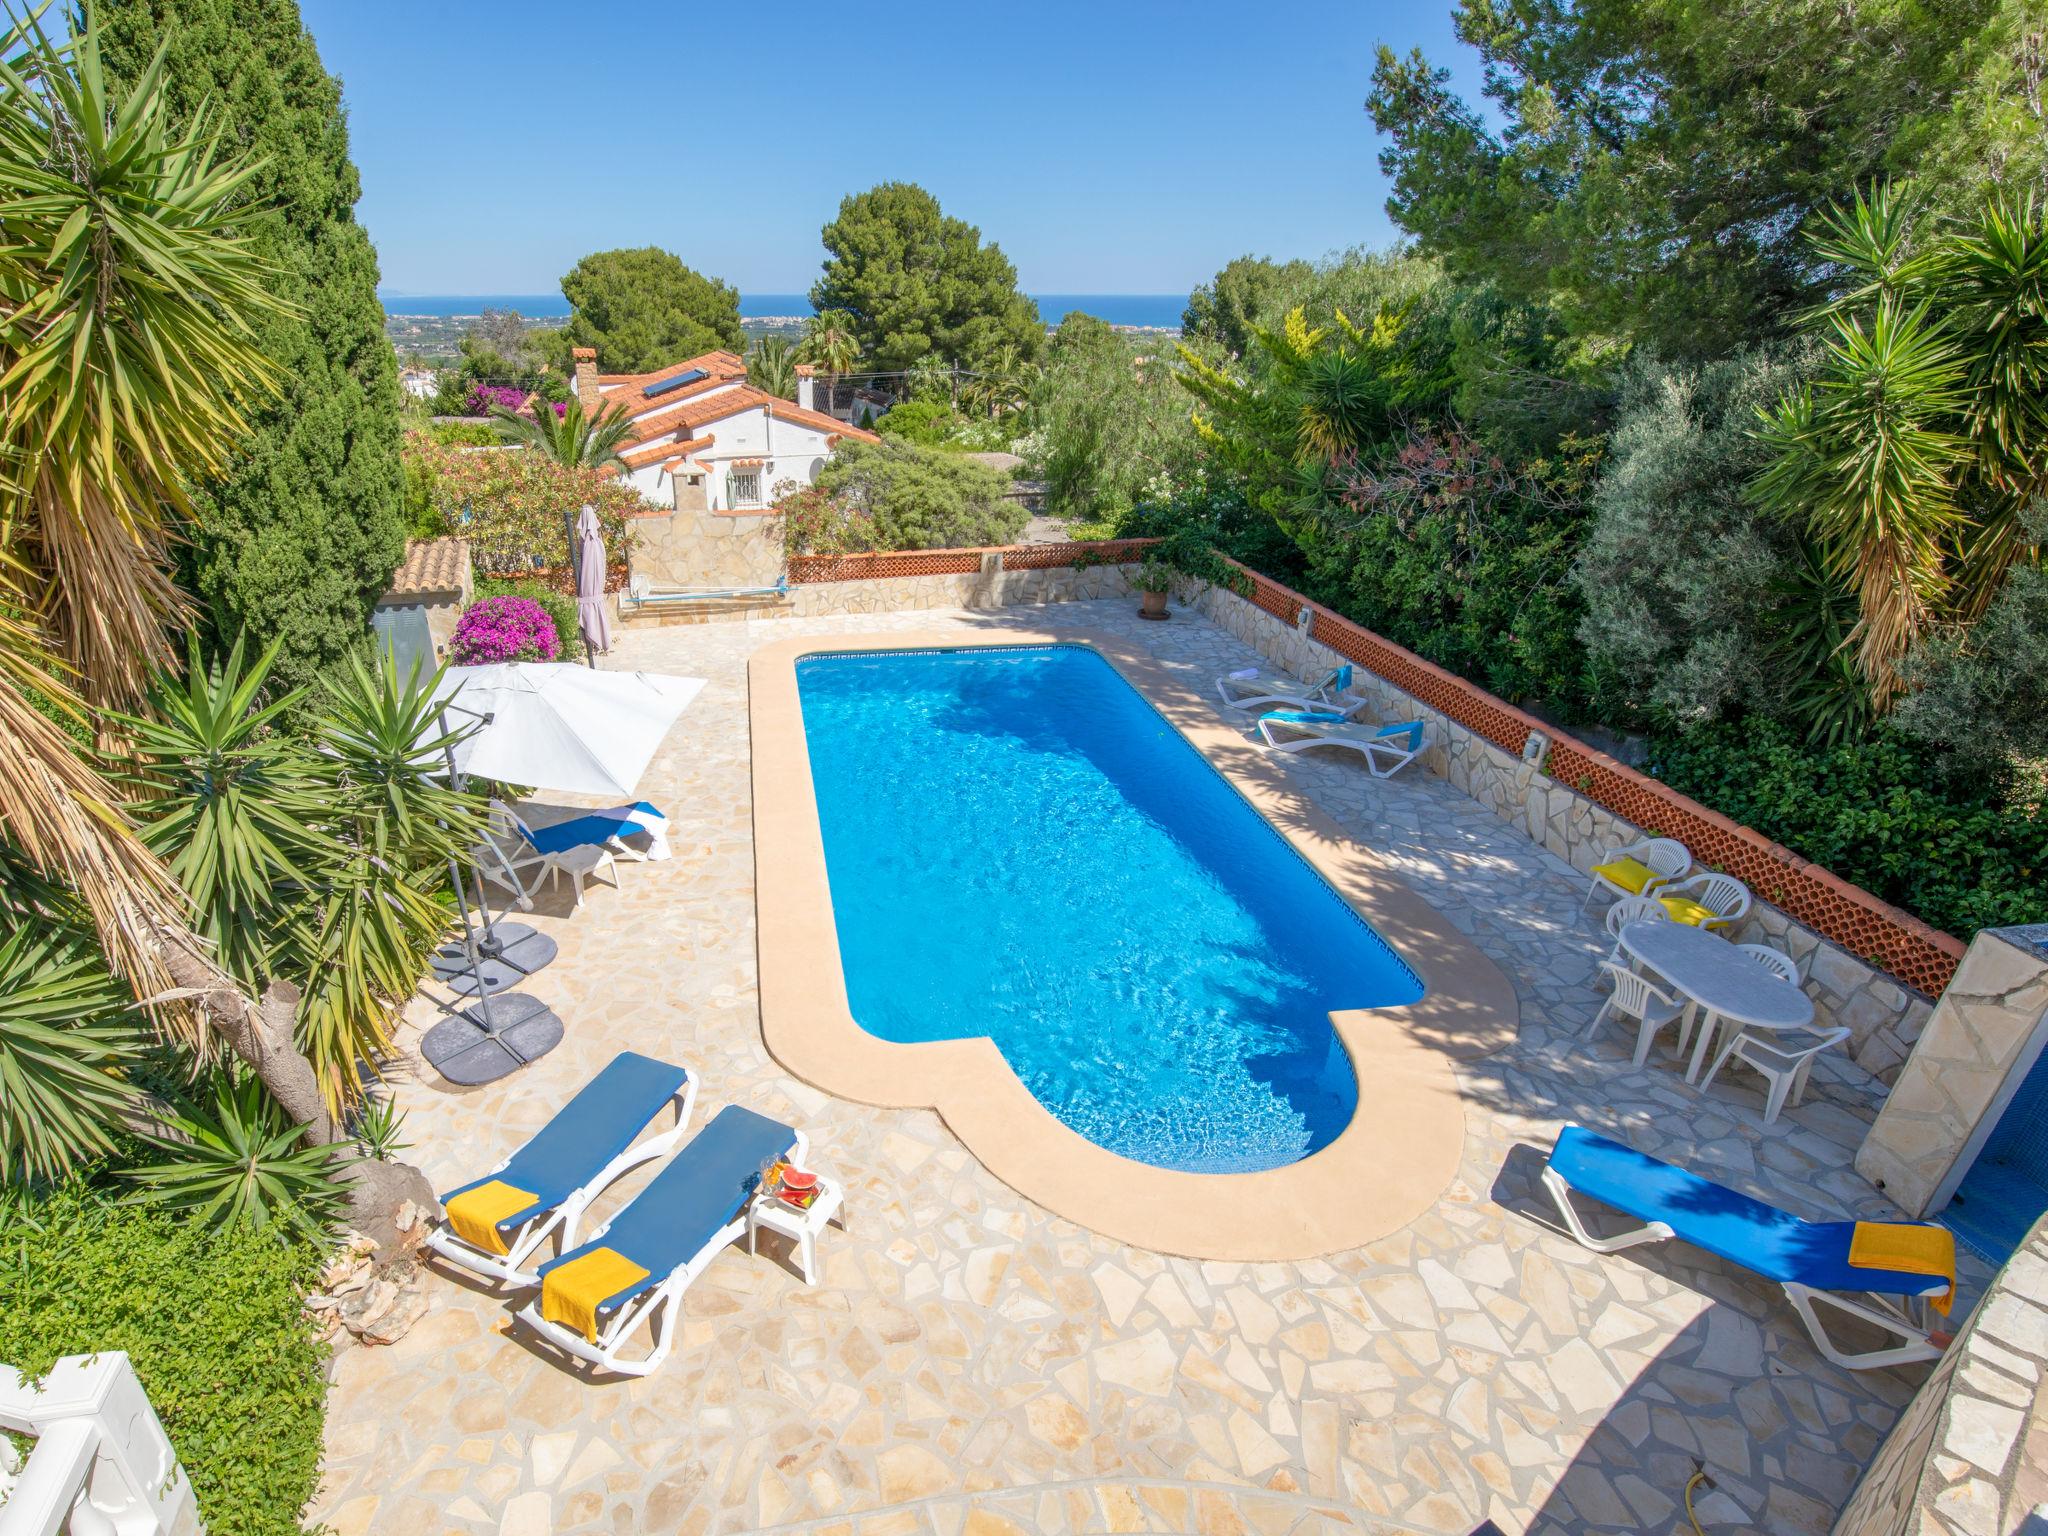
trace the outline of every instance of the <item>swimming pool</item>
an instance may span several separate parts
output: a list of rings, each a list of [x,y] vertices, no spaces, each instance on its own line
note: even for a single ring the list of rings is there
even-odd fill
[[[1241,1173],[1286,1166],[1330,1143],[1353,1117],[1359,1089],[1328,1012],[1415,1003],[1424,993],[1417,976],[1290,845],[1098,653],[1075,646],[811,654],[796,661],[797,684],[848,1003],[861,1028],[886,1041],[913,1043],[987,1035],[1040,1104],[1095,1144],[1158,1168]]]

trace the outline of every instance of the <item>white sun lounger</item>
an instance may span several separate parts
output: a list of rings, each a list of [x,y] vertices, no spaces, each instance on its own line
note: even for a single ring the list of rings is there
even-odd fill
[[[1298,752],[1319,746],[1345,747],[1361,753],[1374,777],[1390,777],[1427,750],[1429,738],[1426,720],[1382,726],[1352,721],[1325,711],[1271,711],[1260,718],[1258,729],[1267,746],[1282,752]]]
[[[620,1053],[524,1144],[489,1173],[441,1197],[444,1207],[483,1190],[494,1203],[486,1215],[470,1224],[474,1238],[459,1231],[453,1217],[430,1233],[426,1243],[438,1256],[477,1275],[516,1286],[538,1284],[539,1275],[530,1265],[546,1241],[559,1230],[564,1248],[576,1246],[578,1223],[592,1201],[608,1186],[636,1165],[668,1155],[681,1140],[691,1119],[697,1087],[694,1073],[631,1051]],[[668,1110],[674,1111],[674,1125],[654,1136],[635,1141]]]
[[[570,879],[575,891],[575,906],[580,911],[586,880],[601,872],[610,872],[610,882],[616,886],[615,861],[622,857],[636,862],[669,858],[666,817],[648,801],[596,811],[535,830],[510,806],[495,798],[490,804],[486,837],[475,850],[487,876],[513,891],[522,910],[532,910],[532,896],[542,880]],[[646,833],[651,843],[645,854],[625,840],[635,833]],[[531,883],[521,876],[531,871]]]
[[[1226,707],[1238,710],[1263,709],[1281,706],[1304,710],[1328,711],[1349,719],[1368,704],[1368,699],[1351,693],[1352,667],[1345,665],[1334,668],[1312,683],[1286,674],[1256,668],[1246,669],[1217,678],[1217,693]]]
[[[723,1248],[747,1232],[746,1210],[766,1169],[781,1158],[803,1166],[808,1142],[801,1132],[752,1111],[730,1105],[722,1109],[635,1198],[581,1244],[540,1266],[541,1290],[517,1316],[564,1354],[606,1370],[641,1377],[657,1369],[671,1351],[683,1294]],[[548,1315],[568,1316],[556,1291],[568,1295],[576,1265],[588,1265],[596,1280],[577,1286],[587,1307],[588,1330]],[[625,1358],[626,1346],[644,1323],[652,1334],[648,1352],[636,1359]]]

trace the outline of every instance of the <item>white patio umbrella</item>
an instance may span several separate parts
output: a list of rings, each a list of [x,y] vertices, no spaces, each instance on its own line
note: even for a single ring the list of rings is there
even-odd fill
[[[450,730],[476,727],[454,750],[455,767],[467,775],[545,789],[618,798],[631,795],[673,722],[704,687],[704,680],[651,673],[599,670],[559,663],[508,663],[446,668],[441,686]]]
[[[610,649],[610,628],[604,602],[607,571],[605,550],[594,507],[586,504],[582,509],[576,527],[577,545],[576,560],[578,625],[588,652],[594,655]]]

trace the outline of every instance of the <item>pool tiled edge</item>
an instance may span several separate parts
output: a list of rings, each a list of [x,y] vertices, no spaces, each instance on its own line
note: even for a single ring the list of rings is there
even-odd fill
[[[957,630],[795,638],[760,649],[749,661],[761,1013],[766,1047],[788,1070],[826,1092],[880,1106],[933,1108],[990,1173],[1062,1217],[1109,1237],[1166,1253],[1217,1260],[1291,1260],[1354,1248],[1399,1229],[1428,1210],[1457,1174],[1465,1121],[1452,1062],[1488,1054],[1513,1040],[1518,1018],[1514,990],[1505,975],[1435,910],[1296,791],[1269,758],[1222,722],[1195,690],[1204,685],[1103,634],[1067,632],[964,639]],[[1260,1173],[1192,1174],[1142,1165],[1098,1147],[1062,1124],[1031,1095],[987,1037],[902,1046],[870,1035],[853,1020],[847,1003],[796,680],[796,661],[815,652],[963,647],[975,645],[1084,644],[1103,656],[1241,792],[1422,977],[1428,991],[1415,1005],[1330,1015],[1361,1081],[1361,1110],[1331,1144],[1296,1165]]]

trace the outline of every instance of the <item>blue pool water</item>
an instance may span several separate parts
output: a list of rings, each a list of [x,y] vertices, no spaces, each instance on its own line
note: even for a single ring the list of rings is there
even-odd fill
[[[1327,1012],[1416,1001],[1424,990],[1415,975],[1258,813],[1098,654],[1076,646],[817,655],[798,662],[800,697],[852,1016],[870,1033],[900,1043],[989,1035],[1031,1092],[1064,1123],[1107,1149],[1155,1166],[1209,1173],[1284,1167],[1330,1142],[1353,1116],[1359,1088]]]

